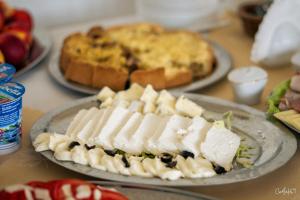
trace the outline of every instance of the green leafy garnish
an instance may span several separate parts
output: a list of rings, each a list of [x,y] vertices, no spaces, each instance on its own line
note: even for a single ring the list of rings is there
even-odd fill
[[[249,150],[253,149],[253,147],[245,145],[243,145],[241,144],[238,149],[236,155],[236,162],[246,168],[251,168],[253,164],[253,161],[252,163],[251,158],[252,154],[248,152],[250,151]]]
[[[281,99],[289,88],[290,86],[290,80],[286,80],[288,81],[284,81],[278,85],[274,88],[271,94],[268,98],[267,105],[268,103],[268,108],[267,113],[269,117],[278,112],[280,112],[279,108],[278,107],[279,104]]]
[[[231,130],[232,126],[233,112],[231,111],[229,111],[223,114],[223,118],[225,125],[226,128],[230,130]]]

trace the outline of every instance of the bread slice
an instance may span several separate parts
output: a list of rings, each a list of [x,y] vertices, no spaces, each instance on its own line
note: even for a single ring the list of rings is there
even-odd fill
[[[196,79],[206,76],[213,70],[214,56],[210,45],[201,38],[198,34],[186,31],[178,30],[167,31],[159,25],[144,23],[139,23],[112,27],[105,30],[101,27],[92,27],[87,34],[76,33],[69,36],[64,40],[60,58],[60,67],[66,79],[97,88],[108,86],[116,90],[124,89],[127,81],[138,83],[144,86],[151,84],[157,89],[171,88],[189,83]]]

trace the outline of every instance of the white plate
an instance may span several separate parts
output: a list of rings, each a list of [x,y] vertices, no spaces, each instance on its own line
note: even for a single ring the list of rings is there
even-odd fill
[[[186,94],[187,97],[202,106],[207,110],[204,116],[209,119],[221,119],[224,112],[231,110],[234,114],[233,123],[233,131],[240,135],[248,146],[254,147],[252,159],[254,163],[253,167],[249,169],[236,166],[228,173],[207,178],[183,179],[172,181],[163,180],[159,178],[145,178],[134,176],[126,176],[109,172],[103,171],[71,162],[65,162],[56,160],[51,151],[45,151],[40,153],[53,162],[68,169],[97,178],[116,181],[140,184],[145,184],[167,186],[201,186],[216,185],[232,183],[254,179],[269,173],[282,166],[294,155],[297,147],[297,142],[294,135],[283,126],[278,123],[278,126],[266,120],[265,114],[250,107],[234,103],[211,97],[193,94]],[[99,104],[95,96],[71,102],[45,115],[35,123],[30,133],[32,142],[41,132],[54,132],[64,134],[71,120],[80,109],[96,106]]]
[[[228,73],[232,66],[232,62],[231,58],[226,50],[215,42],[210,42],[213,48],[216,59],[216,64],[215,68],[212,73],[208,76],[204,78],[194,81],[190,84],[174,88],[169,91],[178,92],[189,92],[201,89],[215,83],[224,77]],[[60,69],[59,64],[59,58],[60,50],[56,50],[50,59],[48,67],[49,72],[52,77],[59,83],[63,86],[69,89],[83,93],[88,94],[96,94],[100,91],[97,89],[79,84],[74,82],[68,81],[65,79],[63,74]]]
[[[34,42],[36,42],[38,46],[37,48],[41,48],[41,51],[40,51],[38,56],[31,61],[25,66],[20,70],[18,70],[14,76],[16,78],[20,76],[28,71],[34,67],[35,67],[46,57],[50,50],[51,46],[51,42],[49,34],[44,30],[42,29],[38,29],[34,31],[33,35],[34,39]],[[34,48],[33,50],[35,50]]]

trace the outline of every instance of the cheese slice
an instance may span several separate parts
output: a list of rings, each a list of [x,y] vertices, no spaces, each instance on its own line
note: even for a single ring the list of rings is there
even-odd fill
[[[182,139],[179,143],[179,145],[178,145],[181,151],[187,151],[191,152],[196,156],[200,155],[200,144],[204,141],[206,134],[210,127],[211,126],[209,122],[207,122],[204,118],[197,116],[195,117],[194,117],[191,124],[187,129],[187,131],[186,135],[183,135]]]
[[[108,98],[113,98],[115,96],[115,92],[110,89],[110,88],[106,86],[98,93],[97,98],[97,99],[103,102],[104,101]]]
[[[134,113],[133,113],[127,122],[122,128],[119,132],[114,139],[114,143],[113,143],[115,148],[120,149],[124,151],[126,150],[125,146],[131,145],[129,141],[131,137],[136,131],[137,129],[140,125],[142,121],[143,117],[143,115],[137,112],[136,112]]]
[[[131,112],[127,109],[120,107],[116,107],[111,114],[105,125],[104,125],[99,134],[95,140],[95,142],[97,145],[101,145],[104,149],[113,149],[113,139],[115,136],[121,129],[125,124],[129,118],[131,114]]]
[[[156,129],[151,137],[145,142],[144,147],[146,152],[149,152],[156,155],[160,153],[161,153],[159,148],[158,145],[158,140],[160,136],[165,128],[170,118],[169,116],[165,116],[167,117],[162,117],[160,121],[156,126]]]
[[[93,108],[90,108],[87,112],[81,119],[82,120],[79,120],[77,124],[74,128],[72,132],[70,132],[70,136],[71,138],[75,138],[80,130],[84,129],[83,128],[89,120],[91,120],[99,110],[99,109],[95,107],[91,107]]]
[[[132,101],[128,108],[131,112],[140,112],[140,114],[143,110],[144,103],[140,101],[136,100]]]
[[[101,117],[103,113],[99,110],[94,114],[96,115],[91,118],[83,128],[83,129],[79,131],[76,137],[79,141],[83,143],[87,143],[88,142],[88,138],[92,135],[94,130],[96,126],[99,122],[99,120]]]
[[[140,125],[136,131],[131,137],[127,146],[124,148],[126,152],[133,154],[138,154],[142,153],[145,148],[144,147],[145,141],[152,136],[156,129],[157,124],[160,122],[161,118],[158,116],[152,113],[150,113],[145,115]]]
[[[192,101],[183,96],[181,96],[177,101],[175,106],[177,111],[181,114],[184,115],[191,117],[200,116],[201,116],[204,111],[204,109],[203,108]]]
[[[93,145],[95,144],[95,138],[99,135],[101,130],[106,123],[110,116],[113,111],[114,108],[112,107],[110,108],[101,109],[100,111],[102,114],[100,115],[100,119],[98,119],[98,122],[96,124],[92,133],[88,139],[88,141],[87,143],[92,146]]]
[[[130,104],[131,103],[127,100],[123,99],[114,99],[113,104],[112,102],[112,106],[116,107],[120,107],[127,108]]]
[[[170,153],[174,152],[174,153],[179,151],[177,150],[179,150],[177,146],[179,138],[177,134],[177,131],[180,129],[184,129],[188,128],[189,124],[191,123],[191,119],[184,117],[175,114],[171,117],[162,133],[159,137],[157,141],[158,143],[158,149],[160,149],[160,152],[170,152]]]
[[[71,136],[71,133],[75,131],[74,130],[78,124],[81,119],[82,121],[82,118],[86,115],[87,111],[86,109],[83,109],[79,111],[75,116],[68,127],[66,133],[66,135]]]
[[[140,100],[146,103],[151,103],[155,104],[155,102],[158,96],[158,94],[153,88],[151,85],[147,85],[141,97],[140,96]]]
[[[206,137],[204,141],[201,145],[201,152],[205,158],[213,162],[222,167],[228,172],[231,168],[233,159],[240,145],[240,137],[226,128],[218,127],[213,126],[207,133]]]
[[[162,115],[171,115],[176,113],[175,107],[176,99],[175,97],[170,94],[170,93],[165,90],[164,90],[160,92],[159,97],[158,96],[156,103],[158,104],[158,108],[157,106],[155,113]]]

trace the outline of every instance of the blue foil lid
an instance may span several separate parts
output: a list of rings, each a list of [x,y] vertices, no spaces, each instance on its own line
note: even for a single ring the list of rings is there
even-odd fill
[[[0,64],[0,84],[3,84],[8,82],[12,79],[14,74],[15,74],[16,70],[12,65],[5,63],[4,64]]]
[[[0,86],[0,95],[5,97],[11,100],[17,99],[18,98],[22,96],[25,92],[25,88],[22,84],[14,82],[8,82],[10,83],[5,83],[1,85]]]

